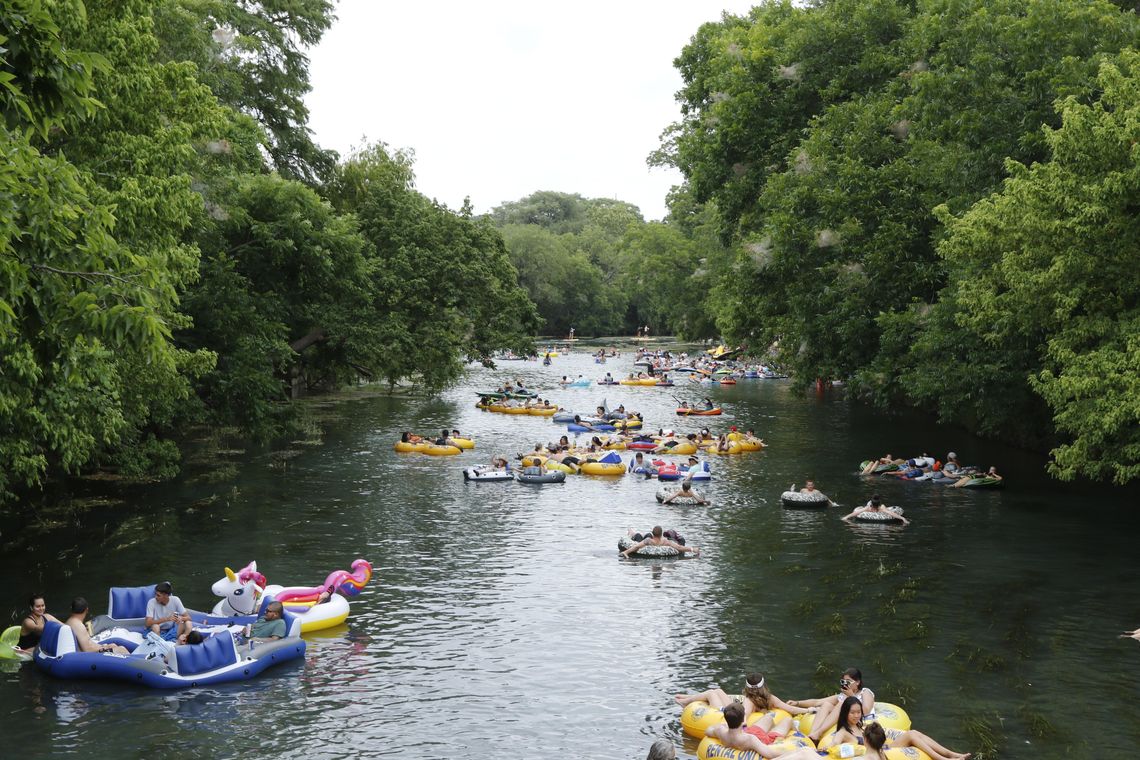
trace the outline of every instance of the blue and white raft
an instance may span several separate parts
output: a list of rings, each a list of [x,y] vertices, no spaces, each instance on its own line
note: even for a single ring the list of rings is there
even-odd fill
[[[82,652],[78,650],[73,632],[68,626],[48,620],[34,657],[37,666],[52,676],[65,679],[96,679],[125,681],[151,687],[168,689],[197,687],[250,679],[272,666],[303,657],[307,644],[300,638],[301,620],[286,608],[283,614],[287,632],[285,638],[259,643],[249,642],[239,635],[241,628],[256,621],[258,616],[215,617],[191,611],[194,625],[205,637],[201,644],[175,646],[170,657]],[[111,588],[110,614],[96,619],[93,624],[94,640],[100,644],[118,644],[133,652],[140,647],[143,637],[146,601],[153,597],[154,586]],[[262,612],[271,599],[263,601]]]

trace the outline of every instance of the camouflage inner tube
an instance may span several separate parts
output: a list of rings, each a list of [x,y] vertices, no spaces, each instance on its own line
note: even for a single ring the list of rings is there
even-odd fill
[[[867,523],[892,523],[901,522],[900,517],[903,513],[903,508],[895,506],[884,507],[884,511],[878,512],[864,512],[851,519],[855,521]]]
[[[796,491],[786,491],[781,496],[781,501],[784,507],[790,509],[809,509],[826,508],[831,504],[830,500],[826,495],[821,492],[817,491],[810,493],[803,493]]]
[[[659,503],[663,503],[665,499],[671,496],[681,489],[677,488],[661,488],[656,493],[656,499]],[[683,496],[676,499],[669,503],[676,504],[683,504],[694,505],[700,503],[695,496]]]
[[[655,558],[668,557],[680,557],[683,553],[671,546],[645,546],[630,556]],[[626,536],[619,539],[618,546],[619,552],[627,550],[636,543],[630,537]]]

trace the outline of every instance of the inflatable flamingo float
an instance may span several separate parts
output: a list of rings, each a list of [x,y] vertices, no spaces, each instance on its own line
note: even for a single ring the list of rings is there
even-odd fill
[[[269,585],[264,575],[258,571],[256,561],[235,572],[227,567],[226,576],[213,584],[212,590],[215,595],[223,597],[211,614],[227,617],[237,615],[255,614],[264,599],[273,599],[281,602],[302,620],[302,633],[329,628],[344,622],[349,612],[348,596],[356,596],[372,577],[372,564],[366,560],[357,558],[351,565],[351,571],[338,570],[329,574],[322,585],[312,587]],[[317,603],[326,590],[329,594],[325,601]]]

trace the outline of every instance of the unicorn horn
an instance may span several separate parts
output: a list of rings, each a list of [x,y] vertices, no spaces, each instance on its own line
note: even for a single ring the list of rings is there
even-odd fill
[[[225,567],[225,572],[226,576],[229,581],[233,582],[237,581],[237,577],[233,570],[228,567]]]

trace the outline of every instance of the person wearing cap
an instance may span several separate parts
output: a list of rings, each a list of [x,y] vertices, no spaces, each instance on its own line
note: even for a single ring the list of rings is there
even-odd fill
[[[189,634],[192,629],[191,617],[185,608],[179,597],[172,595],[172,583],[164,581],[157,584],[155,588],[154,597],[147,603],[145,619],[145,626],[150,630],[160,635],[167,640],[176,640],[179,635]]]

